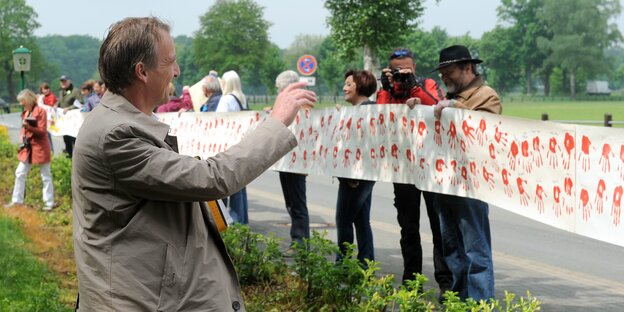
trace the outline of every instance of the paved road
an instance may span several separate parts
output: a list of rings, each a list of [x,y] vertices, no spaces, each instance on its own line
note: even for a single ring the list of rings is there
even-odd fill
[[[522,296],[528,290],[543,302],[542,311],[624,311],[624,248],[604,243],[550,227],[492,206],[490,216],[492,233],[497,297],[503,299],[505,289]],[[381,262],[382,272],[400,276],[402,272],[402,261],[399,244],[399,230],[393,205],[392,185],[388,183],[377,183],[374,188],[371,218],[374,234],[376,258]],[[267,234],[271,232],[288,242],[289,218],[285,210],[277,173],[269,171],[250,184],[248,188],[250,222],[254,231]],[[320,176],[308,176],[308,199],[312,228],[318,230],[327,230],[329,239],[335,240],[336,235],[334,223],[337,180]],[[432,256],[432,242],[426,213],[423,213],[421,224],[424,254],[424,274],[433,277]],[[17,142],[20,118],[16,114],[0,115],[0,124],[7,123],[17,125],[9,128],[12,141]],[[55,153],[59,153],[63,146],[61,137],[54,137]],[[437,287],[431,281],[429,287]]]
[[[542,311],[624,311],[624,248],[604,243],[550,227],[492,206],[490,216],[492,232],[497,298],[504,298],[504,289],[523,296],[528,290],[543,302]],[[375,242],[376,259],[381,262],[382,272],[400,276],[402,272],[402,262],[399,243],[399,229],[393,203],[392,185],[388,183],[377,183],[374,189],[371,216]],[[252,228],[256,231],[264,233],[272,232],[288,241],[289,218],[285,210],[278,175],[274,172],[267,172],[248,186],[248,195],[250,203],[249,215]],[[328,238],[335,240],[336,236],[334,223],[337,180],[320,176],[309,176],[307,185],[309,209],[314,230],[328,230]],[[425,212],[421,221],[424,255],[424,274],[433,277],[432,256],[432,241]],[[435,283],[429,282],[430,287],[436,287]]]

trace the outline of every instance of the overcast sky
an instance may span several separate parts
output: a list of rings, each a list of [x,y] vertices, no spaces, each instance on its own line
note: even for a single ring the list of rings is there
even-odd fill
[[[146,16],[151,15],[163,18],[173,26],[172,32],[173,36],[182,35],[193,35],[199,28],[199,18],[216,2],[212,0],[112,0],[99,1],[71,0],[53,1],[49,0],[25,0],[38,14],[38,22],[42,25],[34,34],[41,36],[53,34],[68,35],[74,34],[87,35],[102,39],[108,27],[114,22],[129,16]],[[323,6],[323,0],[256,0],[264,9],[264,18],[272,23],[269,30],[270,40],[282,48],[287,48],[298,34],[329,35],[329,30],[326,24],[327,11]],[[467,33],[477,39],[485,32],[495,27],[497,21],[496,9],[501,0],[441,0],[438,4],[433,0],[426,0],[424,15],[421,20],[422,29],[429,30],[437,25],[445,29],[451,35],[462,35]],[[624,33],[624,18],[620,16],[617,22],[622,33]]]

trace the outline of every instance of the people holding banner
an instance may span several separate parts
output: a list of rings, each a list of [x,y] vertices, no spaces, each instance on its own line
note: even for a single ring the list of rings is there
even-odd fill
[[[415,273],[422,273],[422,251],[420,231],[420,218],[421,192],[424,198],[433,238],[434,277],[442,293],[451,287],[452,278],[451,273],[445,263],[441,253],[441,242],[437,206],[432,193],[419,190],[415,185],[409,184],[394,183],[394,205],[397,211],[397,219],[401,229],[401,235],[400,242],[404,265],[403,281],[413,279]],[[406,48],[397,48],[388,56],[389,66],[383,69],[381,78],[382,88],[377,95],[377,103],[381,104],[396,103],[406,103],[408,99],[416,99],[420,103],[426,105],[434,105],[443,97],[441,89],[435,81],[429,78],[422,78],[415,76],[416,67],[412,51]]]
[[[17,100],[23,107],[23,112],[21,113],[22,125],[20,132],[21,143],[18,154],[19,163],[15,172],[15,181],[11,204],[9,205],[23,204],[27,174],[33,164],[39,165],[43,188],[42,192],[44,204],[44,210],[48,211],[53,209],[54,205],[54,190],[50,164],[51,156],[50,142],[47,133],[47,119],[46,110],[37,105],[37,97],[30,89],[24,89],[17,96]]]
[[[207,99],[206,103],[201,106],[200,109],[201,112],[215,112],[219,102],[222,95],[220,83],[217,76],[215,71],[215,74],[210,74],[205,77],[202,81],[202,90],[204,95]]]
[[[461,299],[472,298],[478,301],[482,299],[486,300],[495,296],[493,262],[492,258],[491,239],[488,215],[488,204],[480,200],[444,194],[436,194],[436,199],[439,204],[439,215],[442,238],[442,253],[447,264],[453,275],[453,284],[451,290],[458,292]],[[485,85],[484,78],[477,73],[476,64],[481,63],[481,59],[473,59],[467,47],[455,44],[440,51],[439,64],[436,68],[447,88],[446,99],[437,103],[434,109],[434,117],[439,119],[444,108],[451,107],[489,112],[500,115],[502,109],[498,95],[491,87]]]
[[[370,223],[370,214],[373,188],[376,181],[361,180],[344,178],[338,177],[339,183],[336,208],[336,220],[337,240],[339,251],[337,258],[338,261],[342,259],[347,249],[345,243],[353,244],[354,238],[353,230],[355,226],[355,232],[357,239],[358,252],[357,257],[362,265],[367,268],[366,259],[374,261],[374,246],[372,229]],[[377,88],[377,84],[375,76],[369,71],[363,70],[350,70],[345,73],[345,79],[343,90],[345,96],[345,100],[354,106],[363,105],[376,104],[368,99],[374,94]]]
[[[62,75],[59,79],[61,88],[60,88],[58,100],[57,104],[54,106],[62,108],[66,112],[69,110],[80,108],[82,99],[82,97],[79,90],[73,86],[72,82],[68,75]],[[76,138],[68,135],[64,135],[63,138],[65,145],[65,150],[68,158],[72,158],[74,145],[76,140]]]
[[[98,104],[100,100],[99,96],[95,93],[94,89],[95,81],[89,80],[84,83],[80,86],[82,96],[84,100],[84,103],[81,109],[81,112],[88,112],[92,111],[94,107]]]
[[[78,136],[73,164],[72,183],[74,227],[73,232],[79,291],[78,311],[245,311],[234,267],[204,201],[228,196],[252,181],[297,145],[297,140],[288,127],[302,106],[316,103],[314,92],[302,89],[303,83],[292,84],[279,94],[269,117],[239,143],[205,161],[178,154],[176,138],[168,135],[170,127],[156,120],[152,113],[156,106],[168,101],[167,84],[180,74],[169,26],[155,17],[125,19],[112,25],[100,48],[99,71],[109,90],[98,105],[85,119]]]
[[[296,243],[300,245],[304,243],[304,239],[309,239],[310,234],[309,218],[306,195],[306,179],[307,175],[298,173],[280,171],[279,176],[280,182],[284,197],[286,208],[291,220],[291,227],[290,232],[291,242],[290,247],[285,254],[289,256],[294,252],[293,245]],[[279,94],[288,86],[299,81],[299,77],[297,73],[291,70],[287,70],[279,74],[276,78],[276,86]]]

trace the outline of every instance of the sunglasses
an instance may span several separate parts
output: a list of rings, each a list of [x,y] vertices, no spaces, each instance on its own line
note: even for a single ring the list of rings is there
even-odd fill
[[[390,60],[398,58],[409,57],[409,58],[413,58],[413,56],[412,52],[405,50],[396,50],[398,51],[394,51],[390,57]]]

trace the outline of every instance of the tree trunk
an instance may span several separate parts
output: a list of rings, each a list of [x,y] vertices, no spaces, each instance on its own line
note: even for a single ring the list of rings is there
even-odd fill
[[[573,69],[570,69],[570,95],[572,99],[574,99],[576,98],[576,94],[575,75],[575,69],[571,68]]]
[[[368,44],[364,45],[363,59],[364,65],[364,69],[367,70],[371,71],[376,77],[379,77],[380,73],[379,65],[375,51],[372,50]]]
[[[532,69],[530,65],[528,65],[526,69],[527,89],[527,95],[531,95],[532,91]]]
[[[544,96],[549,96],[550,94],[550,77],[552,73],[552,68],[548,66],[547,66],[542,69],[542,76],[544,87]]]

